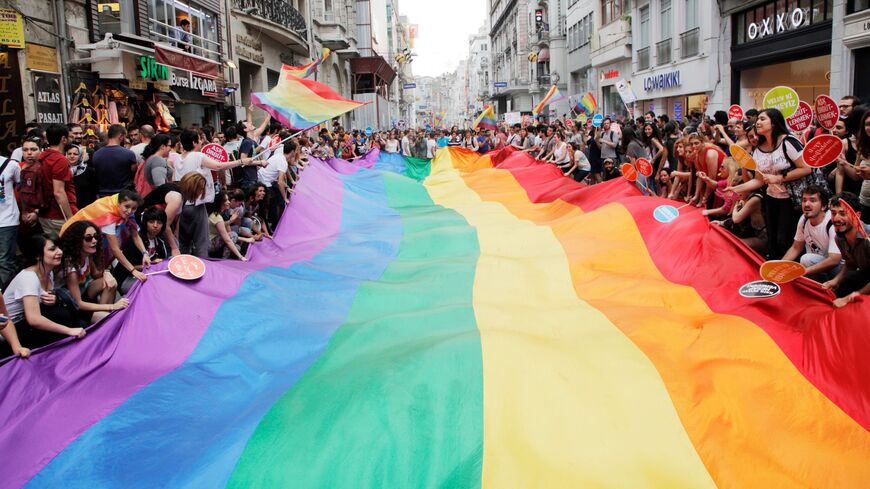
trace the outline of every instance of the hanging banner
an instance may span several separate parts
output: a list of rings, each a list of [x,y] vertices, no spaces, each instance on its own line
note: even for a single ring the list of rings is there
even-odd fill
[[[178,68],[198,74],[205,77],[216,78],[220,75],[218,64],[198,58],[159,47],[155,47],[155,53],[154,57],[157,63],[166,65]]]
[[[50,124],[64,124],[65,120],[63,115],[61,82],[60,75],[54,74],[36,72],[32,72],[32,78],[34,90],[34,95],[36,107],[36,119],[37,123],[45,125]]]
[[[7,156],[20,144],[19,139],[24,132],[25,116],[20,83],[7,83],[0,83],[0,128],[4,128],[0,133],[0,154]],[[20,80],[20,74],[17,51],[0,51],[0,80]]]

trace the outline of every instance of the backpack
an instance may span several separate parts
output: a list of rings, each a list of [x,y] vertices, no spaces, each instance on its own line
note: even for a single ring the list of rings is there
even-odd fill
[[[828,184],[824,174],[820,168],[812,168],[811,173],[799,179],[787,182],[783,184],[788,192],[794,207],[800,207],[803,192],[805,188],[811,185],[817,185],[830,192]],[[791,135],[787,135],[779,148],[790,165],[789,172],[797,167],[786,151],[785,146],[789,142],[796,148],[802,148],[803,146],[797,138]]]
[[[144,162],[137,165],[137,168],[134,177],[134,184],[136,192],[143,198],[149,194],[155,188],[148,181],[145,174],[145,164]]]
[[[18,188],[18,198],[25,210],[35,210],[40,212],[48,208],[47,187],[43,171],[43,164],[40,157],[35,162],[21,169],[20,176],[20,182]]]

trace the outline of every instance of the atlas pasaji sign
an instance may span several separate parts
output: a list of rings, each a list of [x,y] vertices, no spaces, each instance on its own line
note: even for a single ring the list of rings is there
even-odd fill
[[[139,74],[141,78],[158,82],[168,82],[169,86],[192,89],[200,91],[203,96],[217,97],[218,93],[217,86],[214,79],[201,76],[189,71],[175,69],[171,71],[168,66],[157,62],[155,58],[150,56],[140,56],[138,59],[140,69]]]

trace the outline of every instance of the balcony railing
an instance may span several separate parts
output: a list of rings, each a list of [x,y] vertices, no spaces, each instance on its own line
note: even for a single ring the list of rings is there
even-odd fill
[[[544,27],[537,30],[533,36],[533,41],[536,43],[545,43],[549,42],[550,38],[550,32],[548,28]]]
[[[644,70],[650,68],[650,51],[649,47],[645,47],[637,51],[638,65],[638,70]]]
[[[253,15],[275,23],[297,34],[307,40],[307,24],[304,16],[288,2],[281,0],[233,0],[233,4],[234,8],[247,12]]]
[[[656,64],[660,66],[671,62],[672,58],[671,39],[669,38],[656,43]]]
[[[153,39],[159,42],[175,46],[196,55],[214,60],[221,60],[220,44],[216,41],[191,33],[184,31],[179,27],[170,25],[153,18],[149,18],[150,24],[150,34]],[[189,37],[190,41],[186,42],[182,41],[182,37]]]
[[[700,28],[695,28],[681,34],[680,38],[681,40],[681,58],[685,59],[699,54],[700,40]]]

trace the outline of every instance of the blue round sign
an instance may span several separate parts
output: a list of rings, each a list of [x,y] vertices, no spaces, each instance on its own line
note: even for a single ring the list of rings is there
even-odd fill
[[[367,137],[371,137],[373,133],[373,129],[370,127],[366,127],[365,130],[365,134]]]
[[[666,205],[659,206],[654,210],[653,215],[656,220],[663,223],[669,223],[673,221],[679,217],[679,210],[675,207],[671,205]]]
[[[599,113],[600,114],[595,114],[592,119],[592,123],[593,127],[599,127],[603,124],[604,117],[603,115]]]

